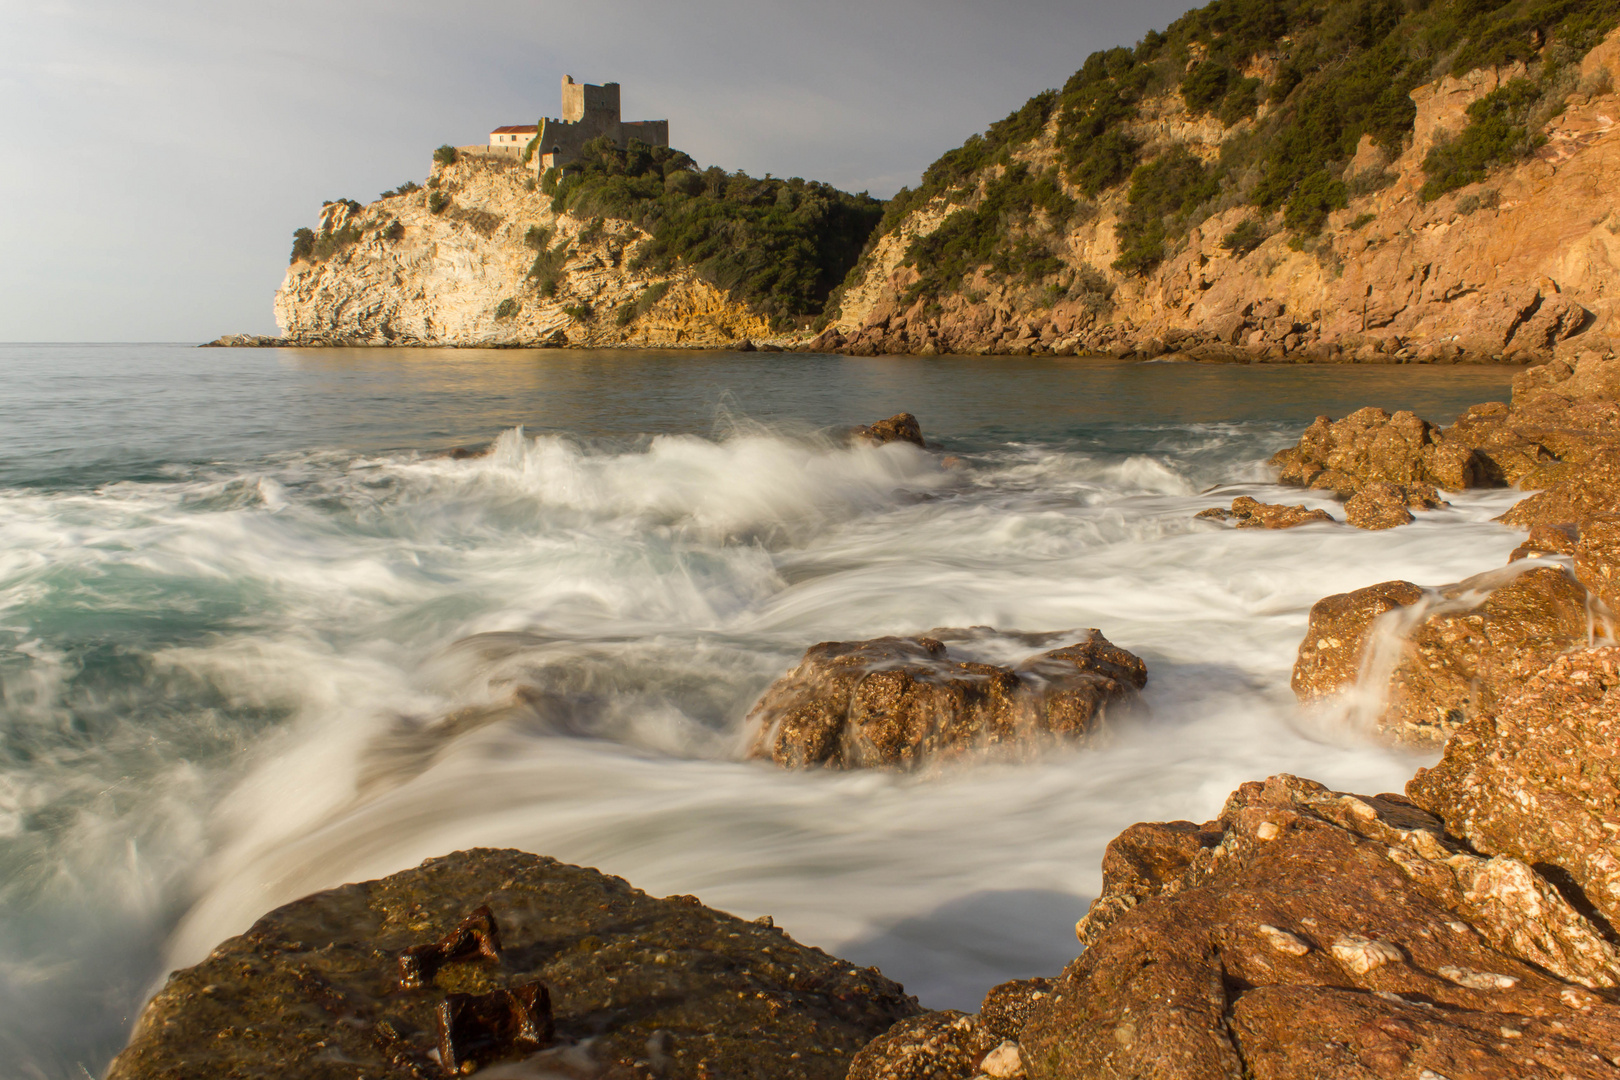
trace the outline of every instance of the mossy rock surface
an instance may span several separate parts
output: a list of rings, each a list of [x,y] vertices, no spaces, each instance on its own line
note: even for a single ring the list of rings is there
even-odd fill
[[[128,1048],[113,1062],[107,1080],[295,1076],[309,1080],[445,1076],[431,1052],[436,1044],[434,1010],[449,992],[480,994],[537,980],[550,989],[558,1042],[540,1071],[611,1078],[843,1078],[854,1051],[920,1007],[896,982],[795,942],[781,930],[710,909],[691,897],[654,898],[613,876],[518,851],[478,849],[447,855],[390,877],[316,893],[270,912],[244,934],[222,943],[202,964],[174,973],[142,1014]],[[397,961],[402,949],[439,939],[482,903],[491,906],[504,948],[499,963],[451,963],[422,989],[400,990]]]

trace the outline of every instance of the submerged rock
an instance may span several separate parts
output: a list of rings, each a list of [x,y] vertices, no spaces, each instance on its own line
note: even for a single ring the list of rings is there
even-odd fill
[[[1288,506],[1277,504],[1263,504],[1250,497],[1240,496],[1233,501],[1229,510],[1216,507],[1199,512],[1195,518],[1226,522],[1237,528],[1285,529],[1307,524],[1323,522],[1331,523],[1336,520],[1322,509],[1308,509],[1302,505]]]
[[[919,1008],[897,983],[797,943],[779,930],[707,908],[691,897],[652,898],[617,878],[514,850],[463,851],[381,879],[317,893],[271,912],[195,966],[175,973],[142,1013],[129,1045],[110,1066],[109,1080],[231,1076],[416,1078],[445,1077],[448,1068],[520,1061],[523,1076],[810,1078],[842,1080],[853,1052]]]
[[[1214,822],[1136,825],[1110,844],[1104,890],[1076,929],[1084,948],[1019,1035],[1023,1062],[1030,1077],[1133,1076],[1205,1080],[1240,1075],[1286,1080],[1326,1077],[1613,1077],[1612,1047],[1620,1036],[1620,1004],[1603,991],[1620,980],[1620,956],[1601,930],[1534,868],[1511,857],[1483,857],[1447,835],[1443,821],[1396,794],[1370,797],[1338,793],[1305,779],[1281,776],[1241,786]]]
[[[920,447],[926,447],[917,419],[911,413],[900,413],[886,419],[856,429],[856,435],[879,445],[895,442],[907,442]]]
[[[1382,694],[1379,728],[1400,740],[1438,742],[1475,717],[1490,712],[1560,653],[1590,644],[1592,627],[1585,589],[1563,567],[1534,566],[1522,572],[1503,571],[1475,578],[1441,592],[1427,593],[1408,582],[1389,582],[1317,601],[1291,679],[1296,696],[1305,702],[1345,691],[1363,679],[1377,682],[1361,689]],[[1378,622],[1397,608],[1413,610],[1398,622]],[[1375,627],[1388,631],[1380,653],[1378,636]]]
[[[1091,630],[1085,640],[1032,656],[1016,667],[951,659],[945,643],[935,636],[887,637],[855,642],[826,642],[810,647],[799,665],[771,686],[749,714],[748,722],[757,732],[750,755],[789,768],[913,767],[927,760],[953,757],[984,748],[1029,752],[1057,739],[1084,736],[1100,722],[1109,703],[1135,696],[1148,679],[1143,661]],[[972,633],[934,631],[933,635],[971,637]]]

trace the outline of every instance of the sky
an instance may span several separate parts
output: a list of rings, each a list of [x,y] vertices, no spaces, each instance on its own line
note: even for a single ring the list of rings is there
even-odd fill
[[[286,267],[293,229],[314,224],[321,202],[342,197],[368,202],[406,180],[423,181],[435,146],[485,142],[490,128],[559,114],[559,79],[621,83],[625,119],[669,119],[672,143],[706,166],[820,180],[885,198],[916,180],[930,162],[1045,88],[1058,87],[1097,49],[1132,43],[1192,7],[1188,0],[576,0],[258,0],[0,0],[0,328],[0,341],[205,341],[224,333],[275,333],[272,300]]]

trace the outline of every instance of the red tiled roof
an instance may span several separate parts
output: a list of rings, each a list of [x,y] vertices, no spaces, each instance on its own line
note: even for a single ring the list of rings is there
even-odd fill
[[[538,125],[516,125],[514,126],[504,126],[493,129],[489,134],[533,134],[538,132]]]

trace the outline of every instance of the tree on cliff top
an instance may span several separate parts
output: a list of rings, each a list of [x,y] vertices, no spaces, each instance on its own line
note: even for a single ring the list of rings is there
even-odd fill
[[[610,138],[591,140],[557,183],[551,206],[579,218],[610,217],[630,221],[654,237],[639,255],[639,268],[666,272],[678,264],[693,266],[701,277],[761,313],[782,321],[820,313],[832,289],[846,275],[882,216],[883,203],[863,193],[854,196],[825,184],[798,179],[759,179],[713,167],[700,173],[690,157],[677,149],[649,146],[634,139],[622,150]]]

